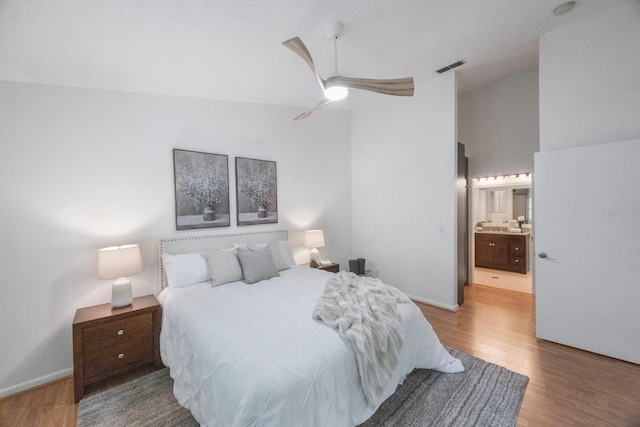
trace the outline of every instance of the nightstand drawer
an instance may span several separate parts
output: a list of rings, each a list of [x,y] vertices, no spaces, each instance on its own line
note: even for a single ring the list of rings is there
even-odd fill
[[[138,341],[152,336],[153,328],[153,316],[151,312],[146,314],[137,316],[122,320],[110,322],[105,324],[86,328],[83,331],[83,336],[84,350],[85,354],[103,351],[113,347],[113,346]]]
[[[115,371],[125,370],[130,367],[140,362],[149,362],[153,361],[153,338],[151,335],[140,340],[133,342],[112,345],[98,351],[92,352],[85,352],[84,369],[84,375],[86,380]]]

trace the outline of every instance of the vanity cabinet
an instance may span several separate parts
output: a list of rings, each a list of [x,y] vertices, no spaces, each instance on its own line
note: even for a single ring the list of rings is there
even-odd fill
[[[479,267],[495,269],[518,272],[524,274],[528,273],[528,234],[486,233],[475,233],[475,266]]]

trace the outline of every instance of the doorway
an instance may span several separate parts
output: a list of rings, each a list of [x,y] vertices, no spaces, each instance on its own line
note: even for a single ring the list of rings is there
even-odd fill
[[[533,294],[533,204],[532,177],[530,173],[514,175],[474,178],[472,182],[472,215],[473,232],[470,238],[469,265],[470,283]]]

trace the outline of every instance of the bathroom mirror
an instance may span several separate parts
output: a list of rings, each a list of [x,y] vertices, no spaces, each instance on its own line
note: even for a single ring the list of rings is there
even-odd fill
[[[530,218],[530,212],[531,208],[530,204],[529,189],[525,188],[520,188],[518,189],[513,189],[512,194],[512,209],[513,213],[512,215],[513,219],[517,219],[519,217],[524,217],[527,222]]]
[[[493,190],[489,192],[489,205],[488,203],[490,213],[506,213],[506,190]]]
[[[524,176],[513,176],[489,179],[477,178],[473,180],[473,223],[482,222],[486,224],[496,223],[501,224],[506,223],[511,220],[516,220],[520,217],[525,217],[524,223],[532,223],[533,219],[532,198],[532,179],[531,174]]]

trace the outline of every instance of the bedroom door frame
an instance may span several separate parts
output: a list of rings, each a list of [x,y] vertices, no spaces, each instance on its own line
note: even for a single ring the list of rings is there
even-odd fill
[[[458,142],[457,155],[457,252],[457,303],[460,307],[464,302],[464,286],[469,283],[469,201],[468,168],[468,158],[465,154],[465,147],[463,143]]]

